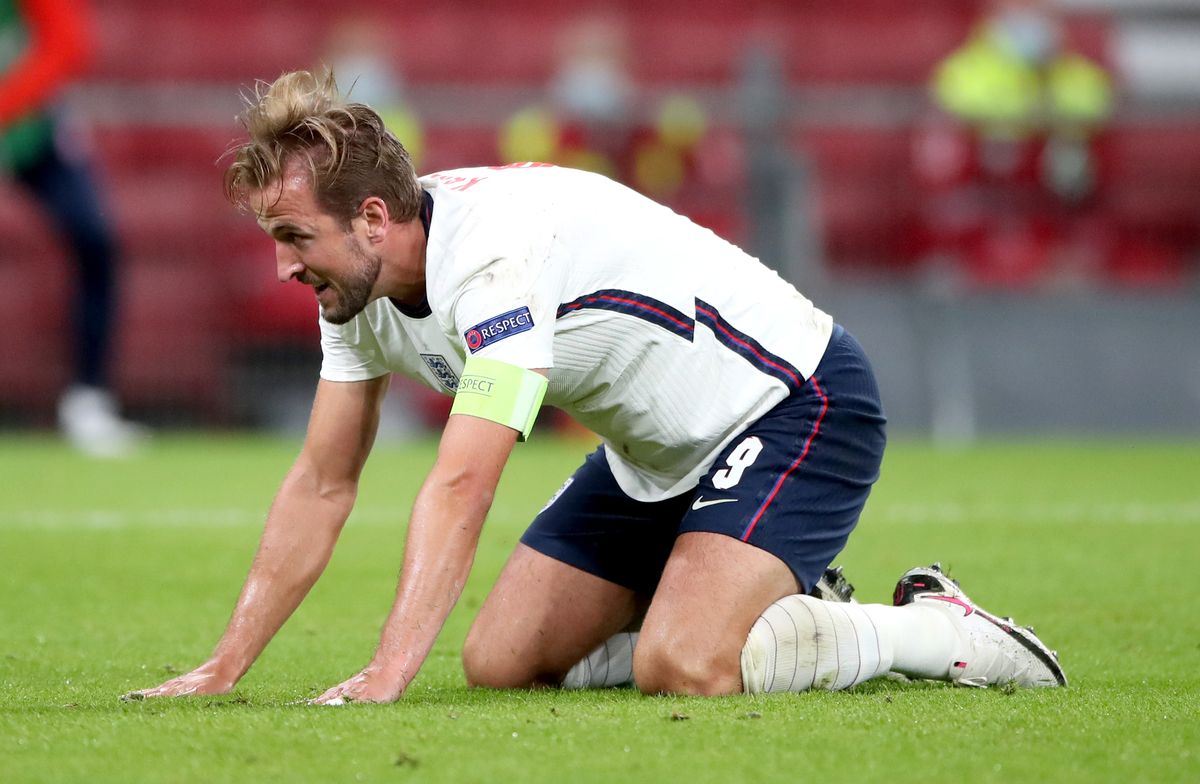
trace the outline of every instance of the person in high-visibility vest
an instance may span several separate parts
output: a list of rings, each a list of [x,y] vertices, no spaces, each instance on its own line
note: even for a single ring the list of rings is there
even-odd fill
[[[1038,160],[1043,184],[1069,201],[1085,196],[1094,185],[1095,174],[1088,145],[1094,133],[1105,124],[1113,109],[1113,89],[1109,76],[1100,65],[1063,45],[1060,25],[1039,2],[1028,0],[1006,0],[994,3],[993,12],[977,28],[968,41],[937,67],[931,86],[936,103],[949,114],[971,124],[983,145],[1004,148],[1035,141],[1044,144]],[[998,160],[1013,160],[1014,156],[990,156],[984,154],[984,168]]]
[[[667,94],[653,109],[648,122],[636,115],[633,79],[629,72],[627,36],[622,22],[602,14],[581,17],[563,32],[558,69],[548,87],[548,101],[525,107],[513,114],[499,130],[498,148],[502,162],[539,161],[595,172],[618,180],[653,198],[668,199],[677,194],[694,174],[696,149],[707,132],[707,120],[699,102],[682,93]]]

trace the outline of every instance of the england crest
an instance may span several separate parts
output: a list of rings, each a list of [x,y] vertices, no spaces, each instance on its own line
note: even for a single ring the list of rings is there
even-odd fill
[[[459,383],[459,379],[443,355],[435,354],[421,354],[420,356],[440,383],[450,392],[455,392]]]

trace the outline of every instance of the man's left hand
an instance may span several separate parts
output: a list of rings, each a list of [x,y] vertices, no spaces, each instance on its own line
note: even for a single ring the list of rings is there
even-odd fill
[[[397,701],[402,694],[406,684],[391,677],[386,677],[375,665],[370,665],[354,676],[331,688],[315,699],[310,700],[310,704],[321,705],[342,705],[349,702],[364,702],[387,703]]]

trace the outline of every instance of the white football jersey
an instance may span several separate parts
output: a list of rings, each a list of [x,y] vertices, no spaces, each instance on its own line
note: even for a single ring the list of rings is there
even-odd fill
[[[461,169],[432,174],[420,180],[432,200],[426,260],[427,309],[406,312],[387,298],[376,300],[346,325],[322,323],[323,379],[355,382],[398,371],[452,395],[466,358],[474,354],[531,369],[549,369],[545,403],[561,408],[603,438],[610,466],[623,491],[639,501],[661,500],[693,488],[718,454],[739,432],[805,383],[820,361],[832,333],[832,319],[755,258],[678,214],[603,176],[539,163],[503,167]]]

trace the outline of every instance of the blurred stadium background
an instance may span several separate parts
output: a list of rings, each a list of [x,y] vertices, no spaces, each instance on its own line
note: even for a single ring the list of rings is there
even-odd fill
[[[304,420],[319,361],[314,304],[307,290],[275,282],[272,246],[251,220],[222,201],[219,156],[238,136],[239,93],[286,70],[328,63],[362,71],[354,94],[388,112],[395,131],[418,153],[421,172],[546,157],[611,172],[759,255],[860,337],[874,358],[895,431],[957,442],[988,434],[1200,433],[1200,3],[1193,0],[1052,0],[1044,6],[1060,20],[1061,44],[1096,66],[1101,78],[1083,81],[1077,115],[1060,126],[1039,103],[1031,112],[957,104],[941,66],[975,34],[994,5],[976,0],[764,0],[741,2],[653,0],[567,4],[546,0],[365,3],[97,0],[90,4],[95,47],[89,66],[62,94],[74,137],[94,150],[107,214],[116,228],[121,253],[114,386],[131,417],[159,426],[297,428]],[[0,428],[53,428],[57,396],[71,381],[70,303],[75,273],[44,214],[0,177]],[[394,385],[387,432],[398,436],[436,425],[447,404],[400,382]]]

